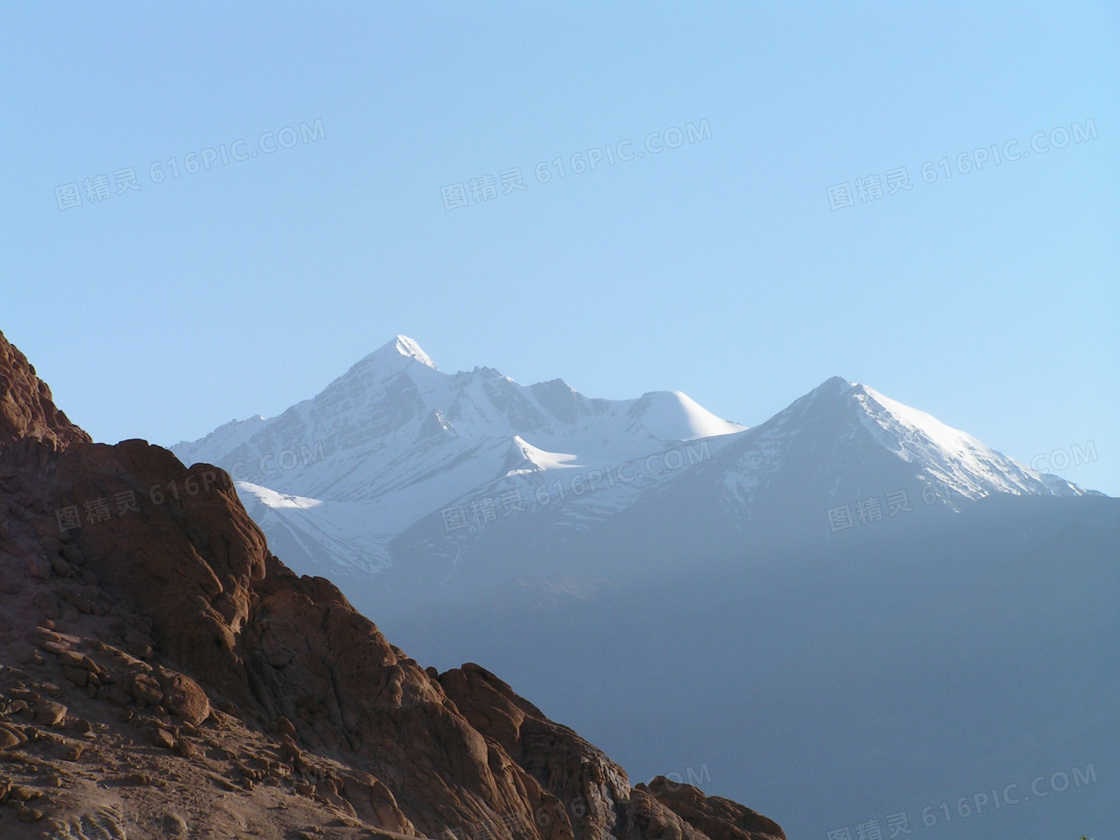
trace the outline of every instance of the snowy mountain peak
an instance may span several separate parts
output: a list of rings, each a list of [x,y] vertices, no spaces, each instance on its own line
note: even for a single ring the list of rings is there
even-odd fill
[[[438,370],[430,358],[414,340],[404,335],[398,335],[363,359],[358,365],[383,364],[397,365],[403,360],[414,360],[433,370]]]
[[[812,402],[819,398],[833,399],[847,393],[853,389],[859,387],[859,384],[845,379],[839,376],[832,376],[807,394],[805,398],[810,402]]]
[[[920,461],[932,450],[971,462],[977,455],[984,457],[991,453],[990,449],[971,435],[946,425],[930,414],[903,404],[886,396],[867,385],[832,377],[804,398],[806,407],[820,399],[832,400],[846,417],[856,417],[878,443],[908,461]]]
[[[445,377],[416,342],[404,335],[397,336],[357,362],[344,374],[330,384],[316,399],[331,398],[359,393],[380,394],[388,384],[407,371],[414,379],[418,376],[430,381],[433,377],[437,379]]]
[[[737,433],[747,429],[743,425],[721,419],[705,409],[681,391],[659,391],[646,393],[630,407],[629,414],[640,420],[642,426],[656,438],[663,440],[689,440]]]
[[[959,456],[988,449],[985,445],[967,433],[948,426],[927,413],[895,401],[867,386],[858,385],[850,391],[850,398],[864,410],[865,425],[874,432],[879,430],[892,432],[897,436],[910,440],[919,435],[941,448]]]
[[[936,486],[943,500],[951,505],[996,494],[1029,495],[1082,495],[1088,492],[1065,480],[1051,480],[982,443],[971,435],[947,425],[931,415],[888,398],[871,387],[834,376],[761,425],[743,434],[726,450],[733,463],[723,482],[738,503],[749,509],[799,495],[804,500],[807,489],[823,488],[822,509],[833,507],[839,502],[908,488],[917,493],[924,486]],[[781,504],[771,506],[771,516],[777,516]]]

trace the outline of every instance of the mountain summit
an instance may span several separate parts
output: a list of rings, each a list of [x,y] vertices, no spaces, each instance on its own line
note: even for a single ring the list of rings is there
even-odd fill
[[[404,335],[397,335],[396,337],[357,363],[356,367],[365,367],[379,365],[392,365],[400,363],[399,357],[416,361],[434,370],[436,366],[421,348],[418,343]]]

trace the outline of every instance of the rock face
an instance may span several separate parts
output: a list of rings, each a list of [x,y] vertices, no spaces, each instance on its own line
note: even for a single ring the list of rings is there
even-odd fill
[[[34,438],[48,441],[61,446],[90,441],[88,434],[70,422],[54,404],[49,387],[37,377],[34,367],[30,365],[25,356],[0,333],[0,441],[22,438]]]
[[[298,577],[269,552],[263,535],[242,508],[226,472],[201,463],[187,469],[168,451],[135,439],[112,446],[97,444],[67,420],[22,354],[0,335],[0,805],[0,836],[122,836],[270,837],[403,835],[461,840],[586,840],[612,837],[629,840],[785,840],[778,825],[741,806],[668,781],[631,787],[624,771],[574,732],[549,720],[494,675],[473,664],[441,674],[423,668],[390,643],[326,579]]]

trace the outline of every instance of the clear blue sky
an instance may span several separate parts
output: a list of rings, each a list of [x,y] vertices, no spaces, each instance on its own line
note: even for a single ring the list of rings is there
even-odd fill
[[[5,116],[0,213],[0,329],[29,356],[69,415],[102,441],[139,437],[166,444],[199,437],[230,418],[275,414],[319,389],[398,332],[414,337],[444,371],[491,365],[524,384],[560,376],[589,396],[620,398],[680,389],[720,416],[754,426],[833,374],[859,381],[943,419],[1019,460],[1093,441],[1099,460],[1060,472],[1070,479],[1120,496],[1120,153],[1120,6],[1110,2],[1055,4],[780,4],[563,6],[347,4],[192,4],[5,4],[0,11],[0,108]],[[572,154],[596,148],[605,155],[593,171],[572,172]],[[470,204],[446,210],[442,188],[461,182]],[[503,194],[500,173],[520,166],[526,189]],[[496,197],[476,202],[468,181],[492,176]],[[862,202],[856,180],[877,176],[883,197]],[[831,209],[828,188],[846,182],[854,205]],[[912,189],[887,193],[887,172],[904,167]],[[187,172],[204,148],[209,169]],[[534,168],[544,161],[551,180],[540,184]]]

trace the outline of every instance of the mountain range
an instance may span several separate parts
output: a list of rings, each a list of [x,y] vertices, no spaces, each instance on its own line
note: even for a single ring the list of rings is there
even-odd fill
[[[353,603],[424,659],[449,668],[469,657],[502,674],[645,776],[709,774],[711,788],[776,816],[793,836],[860,837],[905,816],[914,832],[931,838],[1040,836],[1116,817],[1120,672],[1120,626],[1110,605],[1120,593],[1120,512],[1117,501],[1019,463],[966,434],[863,385],[834,376],[752,429],[714,416],[680,392],[655,392],[630,400],[588,399],[559,380],[525,387],[487,367],[445,375],[411,339],[397,336],[311,398],[274,417],[228,423],[201,440],[171,447],[184,463],[207,462],[229,470],[247,510],[295,570],[334,579]],[[996,806],[992,789],[1023,792],[1039,775],[1074,778],[1086,783]],[[967,796],[969,817],[952,810]]]
[[[653,392],[631,400],[590,399],[559,380],[524,387],[489,367],[453,374],[442,374],[414,340],[398,336],[362,360],[317,395],[268,420],[260,416],[228,423],[200,440],[169,447],[185,463],[208,462],[230,470],[246,508],[295,567],[345,582],[354,600],[384,618],[423,599],[478,597],[510,580],[603,573],[638,564],[647,569],[656,553],[727,556],[749,541],[781,545],[845,538],[847,531],[890,526],[996,494],[1074,496],[1091,493],[1052,474],[1040,474],[922,412],[896,402],[869,387],[833,377],[754,429],[717,418],[681,392]],[[623,521],[622,546],[607,558],[580,550],[590,565],[573,558],[571,546],[587,533],[604,540]],[[531,561],[522,556],[527,545],[536,547]],[[509,557],[516,567],[498,568]]]

